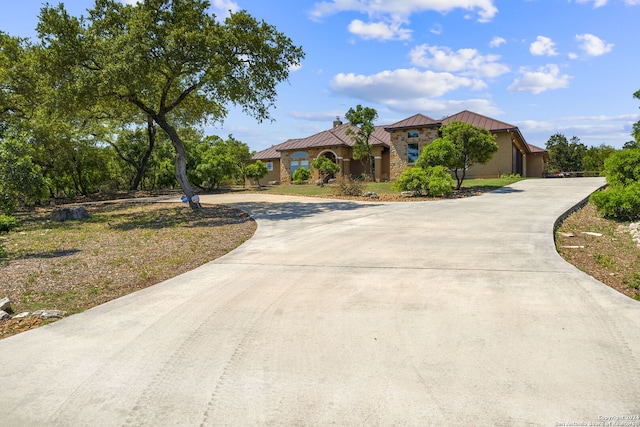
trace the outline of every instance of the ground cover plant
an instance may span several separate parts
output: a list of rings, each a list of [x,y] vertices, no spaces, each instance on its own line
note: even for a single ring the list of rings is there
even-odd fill
[[[244,213],[224,206],[205,206],[195,213],[184,204],[111,202],[97,205],[86,205],[91,217],[83,221],[52,222],[48,220],[51,208],[17,213],[21,225],[11,233],[0,236],[1,242],[5,248],[0,269],[0,297],[10,297],[14,313],[39,310],[62,310],[70,315],[146,287],[195,268],[227,253],[251,237],[255,230],[255,222]],[[28,318],[18,321],[0,321],[0,338],[37,326],[42,322],[36,318]]]

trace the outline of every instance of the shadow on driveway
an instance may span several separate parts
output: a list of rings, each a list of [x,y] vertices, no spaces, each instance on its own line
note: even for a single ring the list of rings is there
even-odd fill
[[[267,202],[251,202],[231,203],[227,205],[243,210],[247,212],[255,219],[279,221],[303,218],[334,211],[350,211],[378,206],[381,205],[373,203],[337,202],[327,202],[323,201],[318,203],[288,202],[275,203]]]

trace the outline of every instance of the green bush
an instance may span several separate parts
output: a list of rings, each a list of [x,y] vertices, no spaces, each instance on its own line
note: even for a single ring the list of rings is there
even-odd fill
[[[418,167],[409,168],[404,171],[392,185],[393,191],[410,191],[416,196],[425,193],[435,197],[441,197],[449,195],[453,193],[454,180],[444,166],[433,166],[425,169]]]
[[[607,218],[623,221],[634,221],[640,219],[640,182],[636,182],[626,186],[615,186],[607,189],[598,191],[590,197],[590,202],[594,204],[603,215]]]
[[[6,215],[0,214],[0,233],[7,233],[13,229],[17,227],[18,227],[19,223],[15,217]]]
[[[605,161],[604,166],[604,173],[610,186],[626,186],[634,183],[640,181],[640,149],[634,148],[633,149],[621,150],[609,155]]]
[[[334,191],[335,194],[343,196],[360,196],[363,194],[366,187],[366,182],[359,180],[353,180],[349,178],[343,177],[339,177],[336,182],[337,184]]]
[[[415,196],[420,195],[428,189],[428,177],[425,169],[418,167],[412,167],[404,170],[398,178],[392,185],[392,189],[399,192],[408,191],[412,192]]]
[[[293,183],[296,184],[303,184],[307,182],[311,177],[311,171],[305,168],[298,168],[294,173],[292,179],[293,177]]]
[[[435,166],[433,167],[427,168],[426,172],[428,181],[427,187],[429,195],[436,197],[442,197],[450,195],[453,193],[454,180],[444,166]]]

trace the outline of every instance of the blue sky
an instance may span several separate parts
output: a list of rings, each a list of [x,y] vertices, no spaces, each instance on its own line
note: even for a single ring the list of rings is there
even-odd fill
[[[256,17],[274,25],[304,49],[306,56],[300,67],[292,71],[289,81],[279,86],[277,107],[272,114],[275,121],[259,123],[233,108],[223,124],[207,127],[205,132],[225,137],[230,134],[258,151],[292,138],[304,137],[331,127],[332,120],[359,104],[375,108],[379,114],[378,124],[390,124],[419,112],[436,119],[467,109],[519,126],[528,143],[543,147],[552,134],[559,132],[570,138],[577,135],[586,146],[606,144],[619,148],[630,139],[631,125],[640,119],[640,102],[631,96],[640,86],[639,69],[640,63],[640,0],[250,0],[212,0],[212,11],[222,17],[227,11],[244,9]],[[0,30],[15,36],[33,37],[41,2],[36,0],[1,1]],[[93,4],[92,0],[63,1],[69,12],[78,16]]]

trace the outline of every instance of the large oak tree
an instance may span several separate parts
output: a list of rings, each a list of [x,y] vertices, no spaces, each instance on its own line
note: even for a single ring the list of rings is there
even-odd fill
[[[240,106],[244,112],[260,121],[271,118],[270,111],[275,102],[277,84],[288,79],[290,68],[299,64],[304,56],[302,49],[271,25],[257,20],[244,11],[233,13],[221,23],[209,11],[210,3],[205,0],[144,0],[133,5],[125,5],[115,0],[96,0],[87,17],[74,17],[69,15],[62,4],[55,7],[46,5],[41,11],[38,29],[49,72],[56,77],[56,89],[60,94],[59,102],[93,106],[103,110],[124,111],[133,106],[150,117],[169,137],[175,149],[176,178],[189,200],[195,194],[187,178],[185,146],[177,130],[177,124],[210,122],[223,120],[230,104]]]

